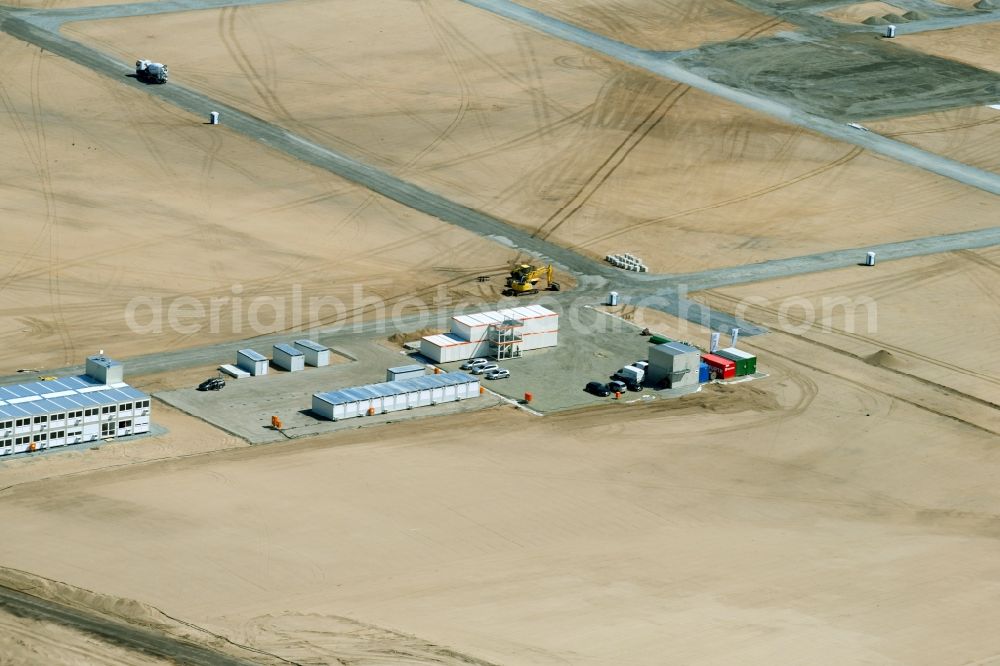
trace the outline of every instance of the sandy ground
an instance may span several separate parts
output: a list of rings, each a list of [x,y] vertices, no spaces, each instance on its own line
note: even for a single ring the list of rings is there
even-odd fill
[[[67,26],[68,34],[93,42],[127,60],[136,52],[155,53],[171,65],[172,77],[317,140],[395,171],[435,191],[537,231],[542,236],[600,257],[627,250],[639,255],[655,272],[682,272],[995,225],[992,196],[747,111],[700,92],[599,59],[589,52],[535,33],[471,7],[442,0],[380,3],[375,16],[367,2],[346,0],[335,5],[308,2],[227,10]]]
[[[1000,123],[1000,110],[987,106],[977,106],[918,116],[881,121],[868,122],[866,126],[879,133],[979,168],[1000,173],[1000,139],[996,130]]]
[[[903,14],[908,10],[888,4],[880,2],[868,2],[838,7],[822,13],[822,15],[844,22],[859,23],[870,17],[881,17],[887,14]]]
[[[712,663],[964,663],[1000,652],[988,605],[1000,577],[995,519],[998,503],[996,436],[893,397],[893,382],[874,381],[882,370],[776,333],[766,341],[768,380],[713,388],[686,399],[535,418],[509,408],[283,445],[260,447],[20,485],[0,495],[7,526],[0,551],[3,563],[74,585],[136,600],[288,659],[342,654],[345,621],[418,638],[431,646],[504,664]],[[382,634],[361,643],[368,653],[390,649],[397,641]],[[825,365],[833,357],[831,370],[810,370],[801,364]]]
[[[1000,25],[993,23],[985,23],[946,30],[933,31],[898,37],[899,43],[909,48],[946,58],[959,61],[984,69],[1000,73],[1000,51],[995,47],[1000,36]]]
[[[680,0],[569,0],[525,0],[519,4],[612,38],[644,49],[674,51],[695,48],[705,43],[746,39],[769,35],[794,27],[778,19],[754,12],[727,0],[711,0],[699,2]]]
[[[992,403],[1000,409],[1000,355],[993,352],[1000,347],[1000,301],[995,290],[1000,273],[1000,248],[981,251],[961,251],[940,255],[879,264],[874,269],[859,267],[709,292],[707,302],[730,309],[742,307],[749,317],[777,330],[794,330],[806,337],[899,373],[916,376]]]
[[[99,448],[57,451],[29,456],[7,457],[0,459],[0,490],[43,479],[84,473],[100,469],[119,469],[160,460],[194,457],[225,449],[242,448],[248,446],[244,441],[232,436],[157,401],[153,405],[154,424],[167,430],[165,434],[128,441],[103,443]]]
[[[104,5],[125,4],[132,0],[4,0],[1,4],[5,6],[26,9],[52,9],[86,7]],[[159,0],[142,0],[148,2],[156,2]]]
[[[52,666],[78,666],[82,664],[97,666],[166,665],[172,663],[118,647],[96,639],[90,635],[52,623],[24,619],[0,610],[0,653],[4,664],[44,664]]]
[[[869,297],[878,302],[878,329],[849,332],[837,313],[829,331],[775,332],[740,343],[759,354],[766,380],[708,387],[697,395],[537,418],[507,406],[255,448],[158,403],[154,420],[168,430],[160,437],[0,462],[0,565],[46,576],[52,596],[154,624],[167,614],[298,663],[533,664],[956,663],[987,661],[1000,652],[993,605],[1000,582],[1000,476],[996,277],[1000,254],[993,250],[900,261],[699,295],[730,308],[751,295],[770,300],[747,313],[769,325],[786,298]],[[675,272],[996,225],[996,199],[615,65],[455,2],[345,1],[211,11],[73,26],[129,62],[139,53],[169,62],[173,77],[291,129],[597,255],[632,249],[656,270]],[[298,283],[306,294],[351,295],[354,280],[383,295],[466,291],[475,274],[500,273],[511,256],[495,246],[389,203],[147,98],[8,39],[0,42],[0,194],[8,239],[0,287],[0,366],[60,365],[98,347],[124,355],[208,342],[236,331],[155,334],[125,338],[122,311],[133,296],[227,295],[283,297]],[[115,663],[116,653],[54,627],[34,627],[35,642],[17,640],[25,624],[0,615],[0,652],[58,663],[87,650],[95,663]],[[643,310],[630,315],[658,331],[707,344],[707,331]],[[191,385],[211,368],[133,378],[148,391]]]
[[[95,75],[2,35],[0,45],[0,187],[6,240],[0,250],[0,372],[6,374],[20,367],[57,367],[81,362],[83,356],[101,349],[118,356],[246,337],[275,328],[308,327],[315,309],[318,322],[338,315],[336,303],[312,300],[328,296],[341,302],[346,317],[371,314],[372,302],[383,298],[389,306],[409,294],[429,300],[493,290],[499,282],[476,284],[476,274],[502,274],[514,254],[498,245],[358,189],[322,171],[308,167],[149,98],[142,91]],[[130,301],[137,304],[131,328],[126,311]]]

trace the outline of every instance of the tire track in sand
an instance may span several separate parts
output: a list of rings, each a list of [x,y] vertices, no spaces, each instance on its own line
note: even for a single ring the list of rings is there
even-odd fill
[[[861,147],[854,146],[846,153],[835,160],[785,181],[741,195],[710,204],[677,212],[672,214],[636,223],[614,231],[594,237],[571,248],[575,250],[590,248],[594,245],[640,229],[651,225],[658,224],[695,214],[728,206],[736,203],[740,203],[778,191],[822,174],[830,170],[848,163],[865,152]]]
[[[580,210],[616,171],[636,148],[659,124],[673,108],[689,91],[690,87],[683,84],[676,84],[662,99],[630,132],[584,182],[578,190],[538,227],[533,236],[546,240]]]

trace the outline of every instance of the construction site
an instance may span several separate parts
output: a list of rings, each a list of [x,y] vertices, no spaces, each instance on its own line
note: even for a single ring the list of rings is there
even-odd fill
[[[988,664],[1000,654],[991,602],[1000,579],[1000,297],[1000,48],[1000,5],[990,0],[813,1],[809,0],[210,0],[124,3],[113,0],[0,0],[0,194],[4,235],[0,296],[0,662],[20,664],[403,664],[468,665],[819,663]]]

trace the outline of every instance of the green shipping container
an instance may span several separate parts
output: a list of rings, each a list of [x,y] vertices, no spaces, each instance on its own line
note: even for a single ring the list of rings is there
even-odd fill
[[[716,351],[715,354],[722,357],[733,361],[736,365],[736,376],[743,376],[755,374],[757,361],[756,356],[740,350],[731,347]]]
[[[672,342],[672,340],[664,336],[657,334],[655,334],[650,337],[649,342],[651,344],[657,345]]]

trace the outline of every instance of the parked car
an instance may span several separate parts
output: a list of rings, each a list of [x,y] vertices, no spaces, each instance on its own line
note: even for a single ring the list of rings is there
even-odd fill
[[[612,380],[607,385],[608,390],[612,392],[624,393],[627,389],[626,383],[619,380]]]
[[[462,370],[470,370],[474,369],[477,365],[484,365],[490,362],[488,359],[479,357],[481,358],[474,358],[469,360],[465,363],[460,366]]]
[[[476,366],[471,369],[471,373],[477,375],[484,375],[490,372],[495,370],[499,370],[501,368],[495,363],[488,363],[482,364]]]
[[[606,397],[612,394],[611,392],[606,384],[595,381],[591,381],[586,386],[584,390],[594,395],[601,397]]]
[[[215,391],[220,390],[225,387],[226,383],[222,377],[215,377],[204,380],[201,384],[198,385],[197,390],[202,391]]]
[[[644,371],[644,373],[648,372],[648,368],[649,364],[647,360],[639,360],[632,364],[633,366],[638,368]]]
[[[485,378],[489,380],[494,380],[508,378],[510,377],[510,371],[506,369],[502,368],[497,368],[497,369],[490,371],[485,374]]]

